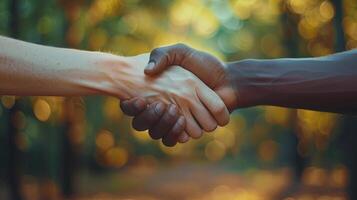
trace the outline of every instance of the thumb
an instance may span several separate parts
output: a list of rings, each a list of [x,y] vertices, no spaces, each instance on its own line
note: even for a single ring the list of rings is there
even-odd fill
[[[146,67],[144,71],[146,75],[154,75],[158,74],[162,72],[168,67],[172,65],[173,65],[173,63],[169,63],[169,55],[167,52],[167,50],[162,47],[163,48],[157,48],[153,50],[150,54],[150,57],[149,62]]]
[[[147,108],[147,106],[148,102],[143,98],[139,97],[135,97],[137,98],[134,98],[127,100],[120,101],[120,107],[123,112],[127,115],[131,116],[135,116],[139,114]]]
[[[163,47],[162,47],[154,49],[150,54],[150,57],[149,62],[144,71],[146,75],[154,75],[158,74],[162,72],[167,68],[173,65],[181,65],[182,61],[191,50],[191,48],[184,44],[177,44],[169,46]]]

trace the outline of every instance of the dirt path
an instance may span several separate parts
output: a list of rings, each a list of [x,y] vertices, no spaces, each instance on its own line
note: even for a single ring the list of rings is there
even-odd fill
[[[295,200],[346,200],[343,188],[333,188],[326,186],[307,186],[299,184],[291,184],[290,173],[288,169],[280,169],[272,171],[268,170],[253,170],[242,172],[237,172],[229,170],[223,166],[213,165],[185,164],[173,167],[154,168],[139,166],[110,175],[106,176],[88,178],[79,180],[81,186],[80,190],[83,195],[75,200],[152,200],[156,199],[165,200],[243,200],[274,200],[278,199]],[[96,180],[96,184],[85,184]],[[95,191],[103,191],[98,193]]]

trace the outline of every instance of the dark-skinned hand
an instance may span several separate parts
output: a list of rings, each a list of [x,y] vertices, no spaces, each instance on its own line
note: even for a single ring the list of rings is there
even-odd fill
[[[196,50],[184,44],[175,44],[177,45],[168,46],[155,49],[151,52],[150,60],[145,70],[145,73],[150,76],[158,75],[167,68],[173,65],[178,65],[190,71],[203,81],[206,85],[216,92],[222,99],[230,111],[236,108],[237,104],[237,96],[229,78],[229,74],[226,65],[221,61],[215,57],[207,53]],[[185,121],[184,120],[177,111],[177,116],[168,115],[168,110],[162,111],[163,113],[156,114],[154,106],[145,104],[143,98],[140,106],[135,105],[135,100],[122,101],[121,106],[124,112],[124,113],[129,115],[134,116],[133,127],[137,130],[148,130],[153,139],[162,138],[164,144],[170,146],[176,144],[176,142],[170,141],[176,139],[182,142],[186,142],[190,138],[186,135],[179,136],[181,134],[176,132],[180,131],[174,127],[179,121]],[[136,112],[126,112],[130,110],[136,110]],[[217,123],[222,126],[226,124]],[[162,120],[161,116],[166,116]]]

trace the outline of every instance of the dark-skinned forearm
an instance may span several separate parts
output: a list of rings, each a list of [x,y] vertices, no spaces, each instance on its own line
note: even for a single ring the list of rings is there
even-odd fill
[[[316,110],[322,111],[344,113],[357,113],[357,50],[353,50],[328,56],[315,58],[287,59],[257,60],[244,60],[227,64],[229,73],[233,84],[237,91],[238,99],[238,107],[246,107],[258,105],[268,105]]]

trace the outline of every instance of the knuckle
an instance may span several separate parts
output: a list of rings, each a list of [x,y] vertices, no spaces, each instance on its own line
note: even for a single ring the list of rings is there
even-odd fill
[[[173,116],[169,113],[167,114],[165,114],[162,118],[161,122],[159,122],[163,125],[161,126],[165,126],[165,127],[173,125],[173,124],[175,121],[177,117],[175,116],[177,115]]]
[[[188,93],[184,90],[182,90],[176,93],[173,93],[173,97],[174,96],[176,101],[181,103],[180,104],[180,106],[182,110],[182,106],[187,104],[188,100],[189,100],[189,96],[187,95]]]
[[[184,81],[186,86],[186,88],[185,92],[191,95],[194,94],[196,94],[196,90],[201,88],[203,85],[200,84],[200,80],[193,76],[189,75],[187,76],[186,77]]]
[[[226,110],[226,106],[222,104],[220,104],[216,106],[212,109],[213,114],[221,114],[225,112]]]
[[[165,114],[161,119],[159,123],[156,124],[157,127],[161,132],[168,133],[172,132],[172,129],[175,129],[175,124],[177,120],[177,117],[175,116],[173,117],[167,114]]]
[[[137,115],[146,109],[146,105],[145,102],[140,102],[139,100],[133,99],[131,100],[129,100],[121,101],[119,105],[120,105],[120,107],[123,112],[124,113],[131,116],[135,116]]]
[[[161,117],[165,109],[165,107],[163,104],[163,108],[159,108],[155,105],[157,104],[154,105],[149,108],[148,116],[147,114],[146,119],[147,120],[155,120]]]
[[[149,109],[149,111],[144,113],[140,115],[141,119],[141,121],[150,122],[151,122],[155,121],[158,117],[157,112],[156,113],[155,109]]]
[[[178,43],[174,45],[175,48],[176,46],[176,48],[184,50],[185,49],[189,49],[189,46],[183,43]]]
[[[180,52],[181,54],[187,56],[185,57],[190,57],[197,51],[186,44],[182,43],[179,43],[174,46],[174,50]]]
[[[168,112],[166,113],[170,116],[168,117],[174,118],[176,119],[179,115],[179,111],[177,106],[173,104],[173,105],[170,106]]]
[[[160,116],[160,112],[158,111],[156,110],[158,109],[153,108],[151,109],[150,110],[148,120],[153,119],[155,119],[159,117]]]
[[[179,120],[171,131],[171,134],[176,135],[178,135],[184,131],[185,127],[185,126],[184,122],[181,122]]]
[[[197,80],[191,76],[187,77],[188,78],[184,81],[190,86],[195,86],[197,82]]]
[[[195,103],[197,99],[196,98],[193,91],[190,89],[185,89],[181,91],[180,90],[180,95],[179,95],[182,100],[186,103],[193,104]]]
[[[161,54],[162,52],[161,48],[156,48],[151,51],[151,56],[153,56]]]
[[[198,79],[191,73],[192,74],[188,73],[187,72],[186,80],[185,81],[191,84],[196,85],[198,83]]]
[[[183,102],[187,105],[191,105],[195,103],[193,99],[189,96],[187,95],[185,95],[181,97]]]
[[[158,47],[160,48],[156,48],[151,51],[150,56],[150,60],[152,60],[156,62],[159,62],[162,58],[163,60],[163,58],[167,60],[169,56],[168,54],[163,47]]]

